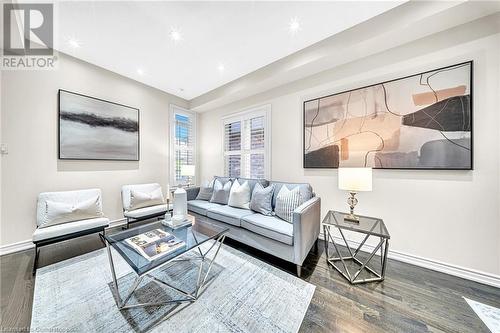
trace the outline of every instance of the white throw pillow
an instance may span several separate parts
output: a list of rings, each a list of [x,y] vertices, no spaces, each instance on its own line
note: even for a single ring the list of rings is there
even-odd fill
[[[299,187],[295,187],[294,189],[290,190],[284,185],[283,185],[277,195],[276,200],[275,215],[288,222],[293,223],[293,213],[295,209],[303,203],[302,196],[301,196]]]
[[[131,195],[130,202],[130,206],[129,210],[133,210],[146,207],[164,204],[164,200],[161,188],[158,188],[150,192],[145,192],[134,190],[129,191]]]
[[[62,202],[58,202],[47,200],[46,203],[46,212],[44,222],[38,227],[42,228],[64,223],[78,221],[82,220],[102,217],[103,215],[99,196],[83,201],[74,204]]]
[[[251,196],[251,192],[250,187],[247,180],[241,186],[238,181],[239,180],[235,180],[231,188],[228,203],[228,205],[233,207],[240,208],[249,209],[250,202]]]

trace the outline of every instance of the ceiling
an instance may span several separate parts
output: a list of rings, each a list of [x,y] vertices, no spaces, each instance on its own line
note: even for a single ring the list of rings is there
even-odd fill
[[[332,82],[332,78],[338,79],[351,71],[355,73],[372,70],[388,62],[406,61],[421,54],[434,52],[438,49],[445,49],[457,43],[451,36],[455,36],[462,42],[498,33],[500,28],[500,1],[409,1],[386,12],[329,37],[226,84],[189,101],[189,109],[201,113],[243,100],[254,104],[264,101],[269,101],[276,93],[293,92]],[[360,63],[363,59],[368,60]],[[307,96],[311,98],[318,96]]]
[[[293,53],[400,5],[403,1],[378,1],[288,2],[159,2],[76,1],[72,2],[58,2],[56,6],[56,48],[60,51],[167,92],[189,100],[206,93]],[[172,31],[178,32],[181,39],[176,41],[172,39]],[[291,26],[298,28],[293,32]]]

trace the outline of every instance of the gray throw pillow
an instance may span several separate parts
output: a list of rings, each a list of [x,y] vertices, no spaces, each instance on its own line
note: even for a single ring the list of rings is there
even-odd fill
[[[228,202],[230,191],[233,182],[229,181],[223,185],[219,179],[216,179],[214,183],[212,196],[210,200],[210,202],[215,203],[226,205]]]
[[[196,200],[202,200],[209,201],[211,198],[213,194],[214,179],[210,183],[206,182],[201,187],[200,185],[200,190],[196,198]]]
[[[273,215],[272,202],[273,195],[274,189],[274,184],[269,186],[265,188],[259,183],[257,183],[254,188],[251,199],[250,205],[250,209],[254,211],[268,216]]]
[[[293,223],[293,213],[295,209],[303,203],[299,187],[289,190],[286,185],[283,185],[280,190],[276,198],[276,202],[275,213],[278,217],[288,222]]]

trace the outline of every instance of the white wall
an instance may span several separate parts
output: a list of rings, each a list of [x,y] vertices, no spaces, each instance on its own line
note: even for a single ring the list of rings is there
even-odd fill
[[[500,35],[463,41],[468,33],[455,30],[420,40],[376,56],[366,58],[310,78],[201,114],[199,118],[199,149],[201,169],[201,181],[223,171],[221,128],[221,117],[255,105],[270,103],[272,107],[272,180],[309,182],[322,200],[322,215],[331,209],[346,211],[347,194],[337,189],[337,170],[308,170],[302,168],[302,101],[327,94],[342,91],[469,60],[474,60],[474,171],[430,171],[374,170],[373,192],[359,194],[358,213],[384,218],[391,235],[391,249],[401,252],[493,274],[500,275],[500,249],[499,194],[500,182],[499,165],[500,149],[499,130],[500,126],[498,89],[499,81]]]
[[[497,100],[496,104],[497,108],[497,113],[500,112],[499,110],[500,102],[500,80],[497,80]],[[497,170],[498,174],[499,188],[499,193],[500,191],[500,167],[498,167]],[[500,77],[500,61],[498,61],[498,62],[497,77]],[[499,211],[499,218],[500,216],[500,197],[497,202],[497,206]],[[497,142],[500,142],[500,130],[496,132],[498,134],[497,138]],[[500,129],[500,119],[500,115],[497,115],[498,121],[498,128]],[[498,229],[498,241],[500,244],[500,226]],[[500,143],[497,148],[499,155],[499,164],[500,162]],[[498,262],[499,268],[500,266],[500,256],[499,254]],[[500,220],[498,223],[500,224]]]
[[[183,107],[187,106],[186,101],[100,68],[59,53],[59,66],[57,70],[49,71],[3,71],[1,81],[1,142],[8,144],[9,154],[1,157],[1,197],[0,244],[4,245],[30,239],[35,228],[35,217],[36,199],[39,192],[78,189],[97,187],[103,190],[103,206],[105,215],[111,219],[123,218],[120,197],[120,185],[147,182],[158,182],[164,186],[167,184],[169,175],[169,104],[174,103]],[[58,89],[64,89],[139,108],[140,112],[140,162],[105,161],[66,161],[57,159],[57,103]]]

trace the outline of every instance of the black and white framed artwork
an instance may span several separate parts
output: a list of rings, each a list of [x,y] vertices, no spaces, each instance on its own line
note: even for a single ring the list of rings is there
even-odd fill
[[[59,90],[59,159],[94,160],[122,160],[139,161],[139,109],[64,90]]]

